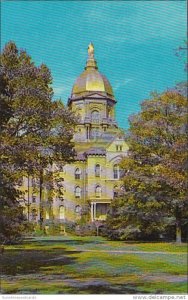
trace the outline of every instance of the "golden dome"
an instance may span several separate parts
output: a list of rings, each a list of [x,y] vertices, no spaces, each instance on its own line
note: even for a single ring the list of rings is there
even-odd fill
[[[112,88],[107,78],[98,71],[97,63],[94,58],[94,47],[92,43],[88,46],[88,58],[85,69],[81,74],[76,80],[73,86],[71,96],[72,99],[75,98],[87,95],[94,92],[98,92],[103,95],[108,97],[114,99],[114,96]]]

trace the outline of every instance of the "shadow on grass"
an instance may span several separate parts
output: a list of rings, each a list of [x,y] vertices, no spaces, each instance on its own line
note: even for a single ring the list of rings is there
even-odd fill
[[[67,251],[63,249],[48,250],[20,249],[15,249],[7,250],[3,256],[1,262],[1,275],[18,275],[36,273],[40,272],[41,268],[54,267],[58,266],[71,264],[75,263],[76,258],[69,256],[75,253],[80,253],[77,251]]]
[[[102,284],[98,284],[96,285],[91,283],[88,285],[83,287],[83,286],[78,288],[74,287],[69,288],[69,291],[65,289],[67,288],[66,286],[64,290],[61,291],[60,289],[57,293],[58,294],[66,294],[66,292],[69,294],[140,294],[140,290],[138,290],[136,286],[132,284],[117,284],[109,285],[111,284],[106,285]]]
[[[91,284],[85,287],[82,287],[78,288],[69,286],[65,286],[61,289],[62,288],[56,288],[52,293],[52,290],[48,289],[44,290],[39,290],[36,288],[31,288],[27,289],[27,290],[23,288],[21,289],[13,288],[6,292],[3,293],[6,294],[39,294],[37,295],[44,294],[51,294],[49,295],[56,294],[62,295],[65,294],[72,294],[76,295],[83,294],[123,294],[142,294],[142,293],[146,294],[150,294],[150,292],[141,290],[138,290],[136,286],[132,285],[123,285],[105,286],[101,285],[95,286]],[[161,291],[157,291],[158,295],[159,294],[163,293]]]

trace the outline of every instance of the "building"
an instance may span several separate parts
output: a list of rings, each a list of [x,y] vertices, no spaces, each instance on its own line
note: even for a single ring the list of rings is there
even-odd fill
[[[109,205],[123,188],[119,164],[122,158],[127,155],[128,147],[124,139],[124,132],[119,128],[115,119],[115,106],[116,102],[112,88],[107,78],[99,72],[94,55],[94,46],[90,43],[88,50],[88,57],[84,71],[81,74],[76,80],[73,86],[71,95],[68,101],[68,107],[78,115],[78,122],[74,136],[75,149],[77,154],[75,162],[62,167],[54,165],[52,170],[53,176],[52,183],[54,192],[50,194],[49,183],[43,186],[43,197],[39,196],[39,181],[35,178],[24,178],[25,194],[25,200],[21,199],[29,220],[38,223],[42,222],[48,227],[52,221],[58,224],[63,224],[68,221],[76,222],[84,216],[87,222],[93,222],[97,220],[104,221],[109,209]],[[49,170],[44,173],[47,175]]]

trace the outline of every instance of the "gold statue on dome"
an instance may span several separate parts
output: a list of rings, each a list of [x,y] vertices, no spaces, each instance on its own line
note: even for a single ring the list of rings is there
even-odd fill
[[[93,43],[90,43],[88,47],[88,57],[90,58],[94,58],[94,47]]]

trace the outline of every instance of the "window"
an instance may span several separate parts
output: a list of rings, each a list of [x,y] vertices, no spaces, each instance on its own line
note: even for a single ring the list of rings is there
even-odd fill
[[[81,198],[81,189],[78,185],[75,189],[75,197],[77,198]]]
[[[32,177],[32,184],[33,188],[36,188],[39,184],[40,182],[38,178]]]
[[[116,163],[113,168],[113,175],[114,179],[119,179],[119,167]]]
[[[64,190],[65,192],[64,186],[59,187],[59,190],[58,191],[60,196],[63,196],[64,194]]]
[[[95,127],[94,126],[91,130],[91,139],[95,139],[99,138],[101,133],[100,134],[99,128]]]
[[[32,221],[36,221],[37,217],[37,210],[36,209],[32,209],[31,213],[31,217]]]
[[[81,171],[78,167],[75,171],[75,179],[80,179],[81,177]]]
[[[78,204],[75,208],[75,212],[78,214],[82,213],[81,212],[81,208]]]
[[[100,177],[101,169],[99,164],[96,164],[95,167],[95,175],[96,177]]]
[[[100,198],[101,196],[102,191],[100,186],[98,185],[97,184],[95,191],[96,198]]]
[[[59,218],[62,219],[60,220],[65,219],[65,208],[62,204],[59,208]]]
[[[36,196],[34,195],[32,195],[32,202],[35,203],[36,203]]]
[[[94,110],[93,112],[92,110],[91,117],[92,122],[97,123],[99,123],[100,115],[98,111],[96,110]]]
[[[114,186],[113,195],[114,198],[118,197],[118,186]]]
[[[116,151],[122,151],[122,145],[116,145]]]
[[[48,209],[46,212],[46,220],[49,220],[50,219],[50,215]]]

